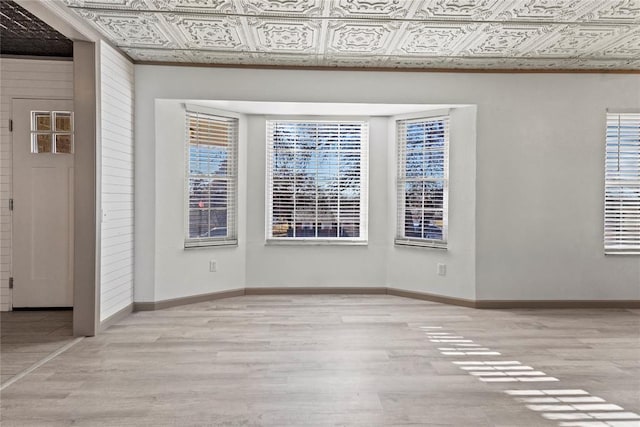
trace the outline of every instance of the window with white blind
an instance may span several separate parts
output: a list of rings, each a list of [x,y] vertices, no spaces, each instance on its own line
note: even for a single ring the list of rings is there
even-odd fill
[[[214,245],[237,244],[237,159],[238,137],[238,119],[196,112],[186,111],[187,125],[186,161],[187,167],[187,217],[185,247],[193,247]]]
[[[367,169],[368,123],[361,121],[313,121],[267,120],[267,143],[268,147],[267,162],[268,185],[267,240],[273,242],[283,241],[346,242],[367,242]]]
[[[640,254],[640,113],[609,114],[607,116],[606,145],[605,181],[604,249],[606,254]]]
[[[449,119],[445,116],[396,121],[398,162],[397,181],[397,228],[395,242],[397,244],[447,248],[448,165]]]

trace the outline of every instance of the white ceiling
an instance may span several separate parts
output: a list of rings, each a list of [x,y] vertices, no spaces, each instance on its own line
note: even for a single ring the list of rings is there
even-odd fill
[[[64,0],[65,4],[136,61],[287,66],[400,68],[438,69],[443,68],[468,69],[535,69],[640,70],[640,0]]]

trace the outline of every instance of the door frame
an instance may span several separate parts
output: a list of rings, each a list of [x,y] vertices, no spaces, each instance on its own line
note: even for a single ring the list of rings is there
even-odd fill
[[[101,232],[100,213],[101,199],[100,160],[101,156],[100,141],[100,124],[99,106],[101,101],[99,96],[100,92],[99,46],[95,42],[74,41],[73,74],[74,146],[75,154],[74,177],[74,196],[73,213],[74,219],[73,286],[73,336],[95,336],[100,330],[100,241]],[[11,133],[11,144],[13,147],[13,133]],[[36,99],[48,99],[40,97]]]
[[[94,336],[100,331],[100,280],[101,198],[100,161],[101,157],[100,136],[100,93],[99,44],[92,42],[74,41],[73,48],[74,53],[73,64],[75,143],[74,210],[74,293],[73,328],[74,336]]]

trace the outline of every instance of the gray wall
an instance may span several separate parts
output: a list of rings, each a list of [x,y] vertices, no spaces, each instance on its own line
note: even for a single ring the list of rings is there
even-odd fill
[[[605,74],[487,74],[313,71],[232,69],[136,66],[136,257],[136,301],[150,301],[248,285],[281,285],[310,286],[343,284],[382,285],[382,279],[392,286],[464,298],[493,299],[640,299],[640,258],[604,256],[602,247],[604,119],[607,108],[640,108],[640,76]],[[464,168],[457,180],[465,185],[475,180],[475,190],[451,206],[453,216],[475,204],[475,225],[464,223],[465,236],[447,253],[426,249],[392,247],[395,196],[387,179],[386,190],[370,186],[371,229],[380,231],[370,235],[370,247],[363,251],[356,248],[314,249],[324,261],[338,259],[337,268],[327,264],[327,270],[303,269],[293,276],[273,264],[273,259],[306,265],[292,254],[302,250],[262,247],[264,224],[264,140],[246,141],[248,175],[246,204],[239,212],[246,212],[247,252],[243,258],[242,247],[230,257],[236,275],[217,278],[201,272],[192,287],[194,267],[205,269],[211,248],[192,256],[181,249],[175,234],[170,245],[157,240],[179,221],[182,200],[168,194],[166,185],[180,185],[159,176],[171,176],[178,181],[183,173],[182,160],[175,157],[182,148],[184,132],[175,130],[169,138],[164,123],[173,119],[171,114],[154,117],[155,99],[227,99],[261,101],[407,103],[424,104],[468,104],[477,106],[475,153],[472,145],[452,148]],[[372,163],[390,179],[394,168],[392,155],[384,166],[381,153],[372,153]],[[435,277],[435,263],[445,261],[449,267],[446,278]],[[172,212],[173,218],[155,215],[164,210]],[[355,273],[349,265],[370,266]],[[258,119],[250,119],[248,127],[260,127]],[[384,255],[380,245],[384,242],[388,249]],[[384,256],[387,263],[375,264]],[[376,211],[386,204],[386,212]]]

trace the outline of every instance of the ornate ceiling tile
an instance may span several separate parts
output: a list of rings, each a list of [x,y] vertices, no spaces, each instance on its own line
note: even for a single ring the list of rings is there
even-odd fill
[[[447,57],[435,58],[405,57],[390,57],[384,65],[393,68],[415,68],[432,69],[449,68],[453,68],[453,59]]]
[[[251,64],[253,59],[252,55],[244,52],[214,52],[202,50],[194,50],[192,53],[193,61],[194,63],[225,64]]]
[[[609,43],[602,51],[603,56],[617,57],[640,58],[640,28],[632,33],[612,43]]]
[[[516,61],[510,61],[505,58],[488,58],[474,57],[464,58],[456,57],[451,62],[451,67],[458,69],[517,69],[521,68],[522,61],[514,62]]]
[[[169,33],[163,26],[157,14],[145,13],[117,12],[102,12],[98,14],[88,10],[79,9],[78,14],[90,22],[109,39],[119,46],[144,47],[161,47],[168,48],[177,47],[169,35]]]
[[[536,50],[532,54],[538,56],[556,56],[575,57],[581,55],[590,55],[600,46],[610,43],[615,38],[620,35],[621,28],[602,26],[582,26],[578,27],[574,26],[565,26],[560,28],[549,38],[543,43],[538,46]]]
[[[594,20],[599,20],[629,22],[640,22],[640,0],[610,0],[606,1],[598,2],[599,6],[592,14]]]
[[[450,55],[455,51],[455,47],[465,40],[471,33],[477,29],[477,25],[467,25],[461,24],[453,25],[437,25],[411,24],[406,28],[405,34],[393,54],[426,55],[441,56],[446,55]]]
[[[412,0],[334,0],[330,10],[330,15],[334,17],[365,17],[390,18],[395,19],[407,17],[411,9]]]
[[[261,51],[286,52],[301,52],[314,53],[317,49],[320,32],[320,26],[312,21],[258,20],[256,17],[249,20],[256,46],[256,50]]]
[[[224,13],[232,13],[236,12],[233,0],[145,0],[153,9],[175,12],[197,12],[221,14]]]
[[[618,60],[614,59],[610,60],[595,60],[586,58],[588,59],[580,59],[576,60],[576,65],[574,68],[594,70],[594,69],[601,70],[630,69],[640,69],[640,60]]]
[[[140,61],[197,62],[223,64],[251,64],[301,66],[419,68],[553,69],[590,68],[597,69],[640,68],[640,0],[62,0],[76,13],[95,27],[106,38]]]
[[[376,56],[350,55],[340,55],[338,56],[328,55],[324,57],[321,65],[331,67],[342,67],[361,68],[382,67],[387,57]]]
[[[281,15],[314,16],[320,15],[324,7],[324,0],[236,0],[238,11],[244,14],[255,15]]]
[[[463,20],[480,20],[489,19],[493,17],[510,2],[503,0],[425,0],[416,13],[415,17],[421,19],[440,19]]]
[[[182,38],[182,42],[186,47],[195,49],[206,48],[210,48],[222,50],[248,50],[248,46],[244,38],[242,27],[238,18],[223,16],[197,16],[169,15],[164,18],[175,27]]]
[[[452,62],[453,67],[461,69],[478,69],[489,70],[493,69],[500,70],[541,70],[564,69],[574,68],[573,65],[576,60],[557,59],[523,58],[490,58],[468,57],[466,58],[455,58]]]
[[[535,44],[539,43],[541,38],[549,32],[549,27],[530,25],[494,24],[480,26],[467,45],[462,47],[458,53],[463,56],[490,56],[503,57],[522,56],[527,54]]]
[[[393,24],[371,23],[366,24],[351,22],[346,23],[340,22],[335,22],[329,25],[329,34],[328,51],[339,53],[364,53],[368,54],[385,52],[391,39]]]
[[[592,10],[597,6],[598,1],[590,0],[518,0],[518,1],[498,15],[498,19],[511,20],[520,20],[567,22],[575,21]]]
[[[114,9],[112,8],[121,9],[147,9],[148,7],[144,0],[61,0],[68,6],[80,8],[99,8]]]
[[[252,64],[259,65],[267,65],[274,66],[283,65],[295,67],[316,66],[319,64],[316,56],[304,55],[287,55],[263,53],[257,53],[253,55]]]
[[[190,51],[180,50],[147,49],[129,48],[123,48],[122,50],[135,60],[139,61],[156,62],[172,62],[187,63],[194,62],[193,56],[192,56]]]

